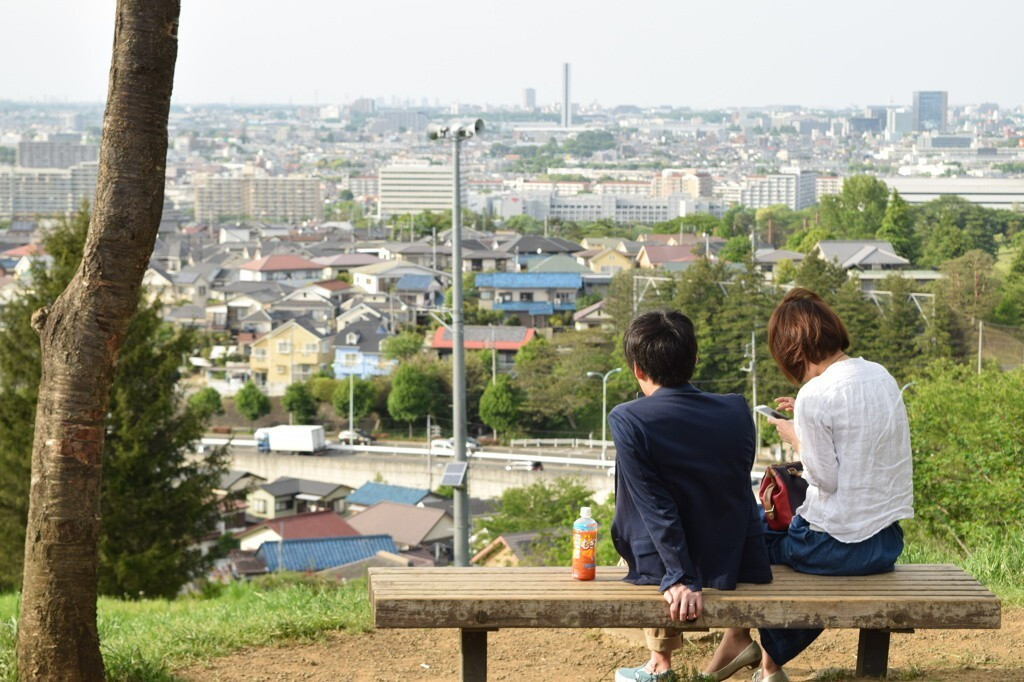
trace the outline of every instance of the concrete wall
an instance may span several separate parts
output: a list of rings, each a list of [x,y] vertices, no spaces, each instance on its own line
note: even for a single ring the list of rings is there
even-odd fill
[[[436,489],[443,467],[435,461],[433,476],[428,478],[426,461],[417,461],[401,458],[390,460],[349,455],[326,457],[234,452],[230,469],[248,471],[271,481],[281,477],[291,477],[343,484],[355,488],[381,477],[386,483],[410,487]],[[470,464],[470,496],[484,499],[498,497],[506,488],[526,486],[538,480],[551,480],[566,476],[574,476],[581,479],[594,492],[598,501],[602,501],[614,490],[614,476],[608,476],[604,468],[591,471],[577,471],[561,472],[553,465],[543,472],[521,471],[506,471],[503,466],[482,463],[478,465]]]

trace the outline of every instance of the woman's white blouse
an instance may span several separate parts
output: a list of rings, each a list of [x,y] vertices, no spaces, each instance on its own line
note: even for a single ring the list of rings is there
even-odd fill
[[[834,363],[799,389],[794,408],[795,430],[801,444],[800,454],[809,486],[805,503],[796,512],[806,520],[842,542],[853,543],[866,540],[898,520],[913,518],[912,462],[908,418],[898,385],[886,368],[858,357]]]

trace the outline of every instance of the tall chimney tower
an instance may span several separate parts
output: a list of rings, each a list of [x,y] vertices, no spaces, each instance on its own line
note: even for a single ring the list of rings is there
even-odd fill
[[[572,124],[572,115],[570,89],[570,63],[563,63],[563,83],[562,122],[562,128],[570,128]]]

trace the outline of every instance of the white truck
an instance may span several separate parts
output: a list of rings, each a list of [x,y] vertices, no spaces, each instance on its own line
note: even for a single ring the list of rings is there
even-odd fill
[[[282,425],[257,429],[254,435],[259,452],[289,452],[299,454],[317,454],[326,449],[326,440],[324,428],[320,425]]]

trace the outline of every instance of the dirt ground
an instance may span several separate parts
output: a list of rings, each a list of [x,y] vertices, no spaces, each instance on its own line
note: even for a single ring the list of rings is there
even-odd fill
[[[178,673],[184,680],[208,682],[346,681],[409,680],[458,680],[458,639],[456,630],[383,630],[361,635],[337,633],[318,643],[243,651]],[[613,680],[616,667],[639,664],[647,658],[639,633],[595,630],[509,630],[492,633],[489,638],[489,680]],[[1001,631],[923,630],[913,634],[894,634],[890,654],[890,678],[974,682],[1016,682],[1024,680],[1024,608],[1004,608]],[[826,632],[802,655],[785,668],[794,682],[804,680],[853,680],[857,644],[856,631],[838,630]],[[717,635],[713,633],[698,636],[675,655],[677,672],[702,667],[710,657]],[[749,679],[749,673],[739,673],[732,680]]]

